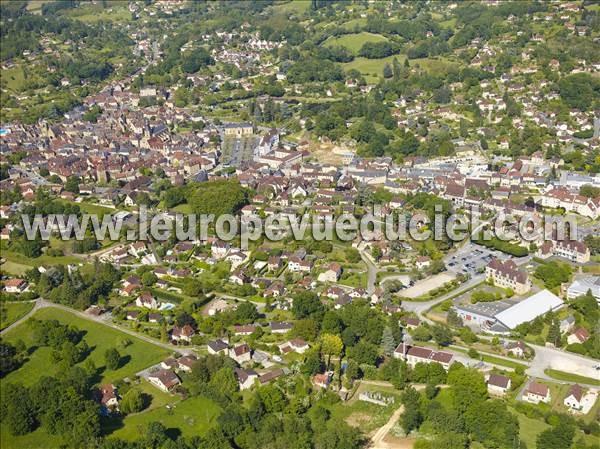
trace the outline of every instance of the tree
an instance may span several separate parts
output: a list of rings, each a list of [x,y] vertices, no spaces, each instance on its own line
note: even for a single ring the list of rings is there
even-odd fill
[[[431,330],[433,337],[437,344],[441,346],[447,346],[452,343],[453,339],[451,329],[444,325],[434,325]]]
[[[32,431],[35,424],[35,414],[30,399],[28,390],[23,386],[19,384],[3,384],[2,391],[2,401],[1,406],[3,422],[6,423],[9,432],[13,435],[23,435]]]
[[[242,324],[245,323],[251,323],[258,319],[259,315],[256,306],[252,303],[248,301],[245,301],[240,303],[235,311],[235,316],[237,321]]]
[[[147,403],[146,399],[143,394],[140,390],[136,388],[132,388],[125,393],[122,398],[119,405],[121,411],[126,414],[132,413],[136,413],[141,411],[145,408]]]
[[[519,427],[518,418],[510,412],[502,401],[496,400],[492,400],[479,403],[469,409],[465,414],[465,420],[468,431],[480,442],[486,447],[515,447],[511,444],[519,439]]]
[[[559,82],[559,92],[562,100],[570,107],[577,108],[583,111],[587,111],[590,107],[595,96],[594,90],[598,91],[599,87],[599,83],[590,74],[584,73],[578,73],[563,77]]]
[[[306,357],[300,371],[304,374],[311,376],[320,372],[321,372],[323,366],[319,352],[315,349],[312,349],[307,352]]]
[[[285,396],[281,390],[277,386],[273,384],[269,384],[259,389],[259,395],[266,410],[270,413],[277,412],[281,412],[285,407],[287,401]]]
[[[387,79],[392,77],[393,76],[393,72],[392,69],[389,64],[385,64],[383,71],[383,77]]]
[[[107,369],[111,370],[115,370],[119,368],[121,357],[116,348],[110,348],[105,351],[104,356]]]
[[[537,438],[536,443],[536,448],[551,449],[562,449],[571,447],[575,433],[575,429],[571,424],[561,423],[555,427],[552,427],[540,433]]]
[[[556,347],[560,347],[561,338],[560,325],[559,320],[555,318],[552,322],[549,327],[548,333],[546,341],[550,343]]]
[[[314,340],[317,335],[317,327],[316,323],[313,319],[307,318],[308,319],[297,320],[294,324],[294,326],[292,330],[292,334],[296,337],[301,338],[305,340]]]
[[[384,354],[388,356],[392,355],[395,349],[396,345],[392,331],[390,327],[386,326],[383,331],[381,344]]]
[[[79,194],[79,179],[77,176],[73,175],[68,177],[64,187],[66,191],[76,194]]]
[[[327,357],[327,365],[326,369],[329,370],[331,356],[340,356],[343,348],[343,343],[341,339],[338,335],[328,334],[322,334],[320,339],[321,345],[321,350]]]
[[[158,278],[157,277],[153,272],[149,271],[148,271],[141,276],[141,280],[142,284],[146,287],[149,287],[153,285],[157,282]]]
[[[308,317],[312,315],[322,313],[324,309],[322,304],[317,294],[311,291],[303,291],[295,295],[292,308],[292,313],[296,319],[300,319]]]
[[[239,386],[236,378],[232,368],[228,367],[223,367],[216,371],[210,380],[210,384],[218,390],[222,394],[226,396],[230,397],[238,390]]]
[[[360,364],[376,365],[379,357],[378,348],[373,344],[368,342],[364,339],[361,339],[356,345],[348,349],[348,356],[356,361]]]

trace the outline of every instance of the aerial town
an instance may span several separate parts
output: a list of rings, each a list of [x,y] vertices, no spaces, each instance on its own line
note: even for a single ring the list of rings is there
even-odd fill
[[[167,0],[19,1],[1,2],[0,192],[0,444],[1,448],[207,449],[593,449],[600,439],[600,1],[416,1],[380,0],[208,1]],[[324,239],[314,233],[297,238],[293,225],[306,216],[312,224],[343,216],[362,220],[377,208],[373,232]],[[253,219],[273,223],[248,241],[242,231],[224,239],[217,218],[226,214],[245,224]],[[462,238],[438,232],[438,222],[457,215],[469,220]],[[187,237],[145,235],[143,216],[172,232],[183,221]],[[411,225],[405,238],[389,239],[377,227],[384,219]],[[551,216],[567,224],[561,233],[556,223],[535,234],[531,230]],[[217,219],[202,230],[191,218],[205,214]],[[40,232],[32,236],[27,229],[40,218]]]

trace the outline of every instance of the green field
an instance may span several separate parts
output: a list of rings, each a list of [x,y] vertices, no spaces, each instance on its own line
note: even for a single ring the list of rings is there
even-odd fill
[[[16,276],[21,276],[31,269],[31,266],[26,265],[18,263],[13,261],[8,260],[0,266],[2,271]]]
[[[565,381],[576,382],[585,384],[592,385],[600,386],[600,380],[570,373],[552,369],[545,369],[545,374],[555,379]]]
[[[513,410],[510,410],[518,417],[519,425],[519,435],[521,440],[523,440],[528,448],[535,448],[537,436],[543,431],[551,426],[541,420],[530,418],[524,415],[525,414],[518,413]]]
[[[364,43],[369,42],[381,42],[389,40],[384,36],[377,34],[365,32],[354,34],[348,34],[337,37],[330,37],[321,44],[326,47],[333,46],[341,46],[345,47],[355,55],[359,52]]]
[[[50,435],[42,428],[38,428],[34,432],[21,436],[12,436],[3,424],[0,428],[0,446],[4,449],[47,449],[60,447],[62,443],[62,439],[60,436]]]
[[[37,319],[55,319],[62,323],[75,326],[80,330],[85,332],[84,339],[91,349],[88,359],[92,360],[98,369],[98,382],[110,382],[130,376],[160,361],[169,355],[168,351],[104,325],[86,320],[66,311],[55,308],[45,308],[36,312],[34,316]],[[42,347],[34,350],[27,362],[17,370],[10,373],[2,380],[10,382],[20,382],[26,385],[30,385],[36,382],[41,375],[54,375],[56,368],[50,360],[51,347]],[[12,342],[21,339],[29,346],[33,344],[31,336],[31,329],[29,323],[25,322],[7,333],[5,337],[7,341]],[[111,347],[117,347],[122,357],[121,366],[115,370],[105,370],[104,352]],[[132,343],[125,348],[118,346],[123,339],[129,339]]]
[[[281,14],[301,14],[305,12],[309,9],[310,5],[310,0],[294,0],[289,2],[288,2],[277,5],[273,7],[274,12]]]
[[[376,83],[383,74],[383,70],[386,64],[392,65],[393,59],[397,58],[400,63],[404,63],[406,56],[401,54],[379,59],[370,59],[359,57],[350,62],[341,64],[346,72],[353,69],[358,70],[365,78],[368,83]],[[419,68],[436,73],[445,71],[453,62],[441,58],[437,59],[429,58],[424,58],[409,61],[411,67]]]
[[[10,251],[2,250],[2,257],[9,262],[13,262],[18,270],[19,266],[26,266],[28,270],[32,267],[37,267],[41,265],[60,265],[77,264],[82,263],[82,259],[74,256],[59,256],[55,257],[46,255],[42,255],[36,258],[29,258],[21,254]],[[3,267],[7,264],[1,266]]]
[[[157,407],[128,416],[122,422],[123,427],[111,433],[110,436],[126,440],[134,440],[138,438],[140,434],[139,429],[147,425],[149,422],[156,421],[160,422],[169,429],[175,428],[180,430],[181,434],[186,437],[197,436],[202,436],[212,427],[220,413],[220,407],[209,399],[202,397],[192,397],[183,401],[177,402],[174,400],[170,402],[171,408],[166,408],[166,402]]]
[[[101,5],[88,5],[70,10],[69,10],[68,15],[73,18],[83,22],[94,23],[100,21],[123,22],[130,21],[132,17],[131,13],[128,9],[127,3],[119,1],[109,1],[106,9]]]
[[[18,320],[29,312],[33,308],[34,304],[33,302],[13,302],[11,303],[0,303],[0,330],[7,327]]]
[[[379,78],[383,76],[383,70],[386,64],[392,65],[393,59],[396,57],[401,64],[406,59],[404,55],[393,55],[388,57],[379,59],[370,59],[359,57],[348,63],[341,64],[346,72],[353,69],[357,70],[365,77],[366,81],[370,83],[377,82]]]

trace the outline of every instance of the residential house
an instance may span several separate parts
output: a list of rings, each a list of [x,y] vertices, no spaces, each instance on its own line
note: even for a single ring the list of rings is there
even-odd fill
[[[236,336],[247,336],[252,334],[259,326],[252,324],[248,325],[235,325],[234,328],[234,332]]]
[[[16,278],[15,278],[7,280],[4,284],[5,290],[8,293],[21,293],[25,291],[28,285],[26,281],[22,279]]]
[[[559,325],[560,333],[564,334],[571,331],[575,325],[575,320],[574,316],[570,315],[564,319],[560,321]]]
[[[130,321],[138,321],[140,312],[136,310],[132,310],[134,311],[127,311],[126,314],[126,319]]]
[[[247,362],[251,360],[251,348],[245,343],[229,349],[229,357],[233,359],[240,364]]]
[[[567,337],[567,342],[569,345],[578,343],[581,344],[587,341],[590,337],[590,335],[588,331],[584,328],[580,327],[577,329],[571,334]]]
[[[453,362],[453,354],[439,351],[435,351],[427,348],[415,346],[410,346],[406,351],[406,347],[402,348],[396,348],[395,353],[398,351],[403,351],[399,354],[404,354],[404,358],[410,367],[414,368],[417,363],[424,363],[428,364],[434,362],[439,362],[447,371]]]
[[[234,371],[239,383],[240,390],[245,390],[251,388],[255,382],[258,378],[258,374],[254,370],[248,369],[247,370],[236,367]]]
[[[326,389],[331,382],[333,378],[333,372],[329,371],[328,372],[322,373],[317,374],[313,376],[312,381],[312,382],[314,386],[319,388]]]
[[[221,353],[226,354],[229,348],[229,346],[227,343],[220,339],[213,341],[209,341],[207,344],[207,349],[210,355],[211,354],[216,355]]]
[[[280,368],[279,368],[272,371],[266,373],[260,376],[259,377],[259,381],[261,385],[265,385],[285,374],[284,370]]]
[[[319,282],[337,282],[342,274],[342,266],[338,263],[334,262],[329,265],[328,269],[324,272],[319,274],[318,279]]]
[[[137,307],[145,308],[150,309],[158,309],[159,305],[158,301],[154,297],[151,293],[146,291],[141,294],[136,300],[135,303]]]
[[[148,376],[148,380],[153,384],[163,391],[168,392],[181,383],[180,380],[174,372],[170,370],[164,369],[158,369],[157,371],[153,372]]]
[[[546,385],[542,384],[532,381],[525,390],[523,394],[523,400],[531,403],[538,404],[541,402],[549,403],[551,399],[550,388]]]
[[[431,265],[431,258],[427,256],[417,256],[416,259],[415,265],[418,270],[423,270],[430,267]]]
[[[527,348],[525,344],[521,341],[517,341],[517,342],[510,343],[507,347],[507,351],[513,355],[522,359],[527,351]]]
[[[276,333],[281,334],[289,332],[293,327],[293,323],[288,322],[274,321],[270,323],[270,329],[272,333]]]
[[[570,387],[567,395],[563,401],[564,405],[573,411],[581,411],[583,407],[582,400],[584,396],[584,390],[579,384],[575,384]]]
[[[493,395],[504,395],[510,390],[511,386],[511,379],[505,376],[500,375],[496,374],[490,374],[487,381],[487,388],[489,393]]]
[[[177,360],[177,368],[182,371],[187,372],[191,372],[193,366],[198,360],[196,356],[190,354],[190,355],[183,356],[178,359]]]
[[[301,339],[297,338],[281,344],[279,347],[282,353],[286,354],[290,352],[296,352],[302,354],[307,351],[310,347],[308,343]]]
[[[107,412],[114,411],[118,411],[118,397],[116,389],[113,384],[104,384],[99,387],[99,401],[103,409]]]
[[[194,336],[195,332],[191,325],[185,324],[184,326],[180,327],[176,325],[173,328],[171,334],[171,339],[176,342],[184,341],[190,344],[193,336]]]

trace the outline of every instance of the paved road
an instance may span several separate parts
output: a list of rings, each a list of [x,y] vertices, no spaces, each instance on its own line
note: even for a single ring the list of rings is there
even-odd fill
[[[12,329],[16,327],[21,323],[25,321],[29,318],[41,307],[38,301],[32,301],[35,303],[34,306],[29,312],[19,319],[0,331],[0,335],[3,335]]]
[[[402,301],[402,308],[405,310],[414,312],[423,320],[432,323],[434,323],[423,315],[426,311],[449,298],[459,295],[471,289],[485,280],[485,275],[481,274],[473,277],[457,288],[435,299],[427,301]]]
[[[529,375],[545,379],[552,380],[556,382],[557,380],[545,375],[544,370],[548,368],[592,378],[600,381],[600,371],[595,369],[594,366],[599,364],[600,361],[576,354],[553,348],[549,348],[528,343],[535,351],[535,357],[531,363],[530,368],[526,371]],[[572,382],[561,382],[564,383],[574,383]]]
[[[374,292],[377,274],[381,269],[377,267],[368,254],[366,254],[364,250],[359,250],[360,255],[362,259],[365,263],[367,267],[367,273],[368,277],[367,284],[367,292],[370,296]]]
[[[112,322],[108,321],[102,316],[93,316],[69,307],[51,302],[44,299],[38,299],[32,311],[2,331],[1,334],[2,334],[24,322],[28,318],[37,310],[48,307],[54,307],[69,312],[87,320],[96,322],[112,328],[139,339],[172,352],[177,352],[185,355],[195,353],[191,348],[177,347],[167,343],[164,343],[158,340],[148,336],[120,326]]]
[[[535,352],[535,358],[529,362],[529,368],[525,371],[528,375],[555,382],[567,384],[572,384],[575,382],[564,381],[560,381],[545,374],[545,370],[549,368],[600,380],[600,372],[594,368],[600,361],[558,349],[527,343]],[[484,340],[491,340],[493,337],[485,336],[479,336]],[[494,354],[489,354],[496,357],[498,356]],[[598,388],[598,385],[592,387]]]

